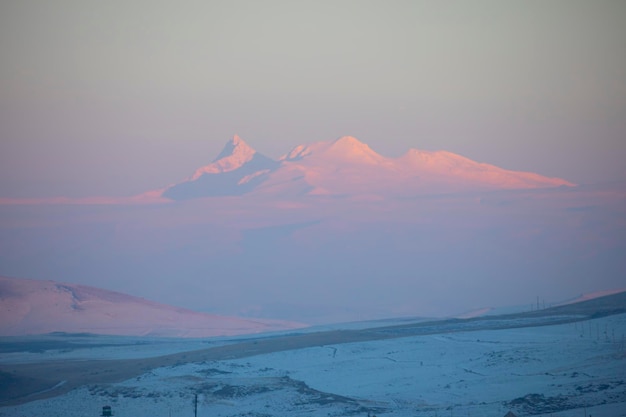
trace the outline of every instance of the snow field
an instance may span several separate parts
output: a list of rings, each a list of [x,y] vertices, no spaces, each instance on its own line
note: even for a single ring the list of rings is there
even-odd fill
[[[626,348],[623,340],[626,333],[626,314],[569,324],[499,330],[463,332],[324,346],[261,355],[234,360],[184,364],[179,366],[158,368],[122,383],[81,388],[59,397],[0,409],[1,417],[26,417],[42,415],[77,416],[98,416],[103,405],[111,405],[117,417],[193,416],[193,397],[199,393],[198,416],[331,416],[375,414],[379,416],[503,416],[511,409],[519,415],[586,416],[626,416]]]

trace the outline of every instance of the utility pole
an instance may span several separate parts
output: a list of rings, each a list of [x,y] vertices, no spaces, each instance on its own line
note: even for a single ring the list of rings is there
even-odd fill
[[[197,410],[198,400],[198,396],[199,395],[195,394],[194,401],[194,416],[197,417]]]

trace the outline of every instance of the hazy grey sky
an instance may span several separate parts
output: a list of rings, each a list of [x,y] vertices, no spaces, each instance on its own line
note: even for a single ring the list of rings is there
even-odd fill
[[[626,180],[626,2],[561,0],[521,1],[166,1],[3,0],[0,6],[0,196],[127,195],[159,187],[181,179],[214,158],[227,140],[236,132],[261,152],[276,157],[303,142],[334,139],[344,135],[356,136],[384,155],[396,156],[411,148],[444,149],[510,169],[529,170],[578,182]]]

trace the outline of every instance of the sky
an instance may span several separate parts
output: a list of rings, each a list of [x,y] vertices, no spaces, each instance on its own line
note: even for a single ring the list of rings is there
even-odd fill
[[[179,181],[212,160],[235,133],[267,156],[278,157],[300,144],[352,135],[385,156],[399,156],[410,148],[430,150],[443,149],[509,169],[532,171],[578,183],[626,180],[626,15],[626,2],[562,0],[542,1],[180,1],[59,1],[4,0],[0,4],[0,197],[132,195]]]

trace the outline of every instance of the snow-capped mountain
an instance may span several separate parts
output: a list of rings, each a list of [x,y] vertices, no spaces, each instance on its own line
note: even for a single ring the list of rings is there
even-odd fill
[[[511,171],[488,164],[480,163],[447,151],[434,152],[411,149],[400,158],[390,158],[382,156],[354,137],[346,136],[333,141],[323,141],[297,146],[276,161],[255,151],[236,135],[212,163],[199,169],[189,178],[166,189],[162,195],[167,198],[178,200],[210,196],[239,195],[250,193],[289,196],[306,194],[313,195],[355,195],[406,196],[424,194],[483,190],[543,188],[574,185],[562,179],[545,177],[534,173]]]
[[[304,326],[295,322],[246,319],[208,314],[162,304],[121,293],[80,285],[38,280],[0,277],[0,335],[5,336],[11,335],[42,334],[54,332],[107,334],[114,335],[188,337],[202,337],[256,333],[296,328]]]
[[[260,183],[264,181],[269,173],[277,168],[279,163],[257,152],[236,135],[229,141],[215,160],[208,165],[198,168],[193,175],[184,181],[166,188],[161,196],[175,200],[183,200],[203,197],[235,195],[240,195],[252,190]]]

